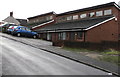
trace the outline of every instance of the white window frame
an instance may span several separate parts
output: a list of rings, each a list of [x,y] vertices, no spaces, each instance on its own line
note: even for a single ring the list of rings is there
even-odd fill
[[[66,32],[63,32],[62,35],[62,40],[66,40]]]
[[[53,19],[53,16],[50,16],[50,20]]]
[[[104,10],[104,15],[111,15],[112,13],[112,9],[107,9],[109,10]]]
[[[86,18],[87,16],[87,14],[85,13],[83,14],[82,15],[81,13],[80,18]]]
[[[73,15],[73,20],[74,20],[78,19],[78,15]]]
[[[72,20],[72,16],[68,16],[67,19],[68,20]]]
[[[90,17],[93,17],[95,14],[95,12],[91,12],[90,14],[89,12]]]
[[[103,16],[103,11],[97,11],[96,14],[96,16]]]

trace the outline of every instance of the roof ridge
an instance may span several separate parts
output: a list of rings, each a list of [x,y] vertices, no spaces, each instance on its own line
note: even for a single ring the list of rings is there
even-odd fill
[[[32,17],[26,18],[29,19],[41,16],[49,14],[57,14],[53,11],[51,12],[50,12],[38,15]]]
[[[85,11],[94,9],[102,7],[108,6],[116,4],[115,2],[111,2],[103,4],[102,4],[89,7],[80,9],[75,10],[62,13],[58,14],[57,15],[57,16],[61,16],[65,14],[68,15],[66,14],[71,14],[76,13],[81,11]]]

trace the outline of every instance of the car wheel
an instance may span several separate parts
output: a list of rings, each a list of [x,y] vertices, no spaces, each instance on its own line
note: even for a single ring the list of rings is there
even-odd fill
[[[22,35],[19,33],[17,33],[17,36],[20,37]]]
[[[34,39],[38,37],[36,36],[35,34],[33,37]]]

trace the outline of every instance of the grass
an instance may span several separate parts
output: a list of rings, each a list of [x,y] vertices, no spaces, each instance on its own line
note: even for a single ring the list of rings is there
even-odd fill
[[[120,51],[117,51],[113,49],[108,49],[110,50],[105,50],[107,51],[102,53],[104,54],[109,55],[120,55]]]
[[[93,52],[91,50],[80,48],[79,49],[77,48],[63,47],[63,49],[75,52]]]
[[[116,64],[120,66],[120,51],[119,51],[112,49],[108,49],[103,51],[97,50],[92,50],[80,48],[73,48],[67,47],[63,47],[63,49],[75,52],[90,52],[88,54],[92,52],[92,53],[96,53],[97,51],[98,55],[99,55],[99,54],[103,56],[99,56],[98,59],[99,60],[109,62]]]
[[[100,59],[99,60],[110,62],[116,64],[120,66],[120,51],[117,51],[113,49],[110,49],[104,52],[102,52],[103,56],[98,58]]]
[[[110,62],[116,64],[120,66],[120,59],[119,61],[120,57],[120,56],[113,56],[109,55],[105,55],[101,57],[100,56],[99,60]]]

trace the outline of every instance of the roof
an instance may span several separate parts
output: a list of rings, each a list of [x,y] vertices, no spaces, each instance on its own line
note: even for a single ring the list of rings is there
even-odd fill
[[[83,30],[84,28],[84,30],[97,24],[109,19],[115,16],[103,16],[105,17],[100,17],[94,18],[84,19],[76,21],[67,22],[61,23],[57,23],[53,25],[46,26],[38,30],[38,31],[42,32],[40,31],[65,31],[70,30],[68,31],[74,30],[78,30],[76,29],[81,30]]]
[[[15,23],[17,25],[19,25],[21,23],[14,18],[15,17],[10,16],[3,20],[4,22]]]
[[[38,17],[47,15],[51,14],[55,14],[56,13],[52,11],[52,12],[47,13],[35,16],[27,18],[28,19],[32,19]]]
[[[25,19],[15,19],[18,20],[20,23],[20,25],[27,25],[27,20]]]
[[[71,11],[58,14],[56,15],[59,16],[66,15],[76,13],[86,11],[97,9],[106,7],[115,6],[119,8],[120,8],[120,6],[118,6],[115,2],[112,2],[108,3],[100,5],[90,7],[81,9]]]

